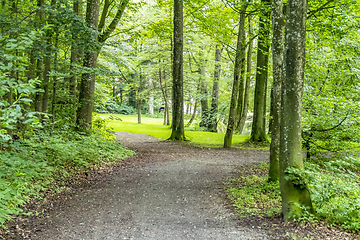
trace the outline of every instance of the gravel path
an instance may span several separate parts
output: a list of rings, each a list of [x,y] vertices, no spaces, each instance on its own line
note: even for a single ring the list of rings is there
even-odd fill
[[[231,179],[233,173],[236,168],[243,165],[259,163],[268,159],[268,153],[259,151],[232,149],[219,149],[197,148],[184,144],[169,142],[161,142],[149,136],[144,135],[118,132],[118,139],[126,146],[136,151],[137,155],[128,159],[129,163],[126,168],[117,170],[108,176],[106,180],[79,192],[75,193],[71,199],[56,206],[50,213],[50,217],[43,223],[44,229],[38,232],[32,239],[124,239],[177,239],[269,239],[265,233],[258,229],[246,228],[237,225],[234,215],[225,207],[222,189],[222,183]]]

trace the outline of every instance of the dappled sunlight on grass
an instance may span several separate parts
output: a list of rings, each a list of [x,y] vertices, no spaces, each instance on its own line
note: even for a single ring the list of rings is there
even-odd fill
[[[168,139],[171,135],[171,131],[170,126],[164,126],[162,118],[141,117],[142,123],[140,124],[137,123],[137,115],[130,115],[108,114],[99,114],[100,117],[108,120],[107,127],[111,128],[115,131],[118,131],[136,133],[145,134],[153,136],[162,140]],[[217,133],[197,131],[185,131],[186,139],[196,144],[201,144],[201,146],[212,147],[222,147],[225,133]],[[245,142],[249,140],[249,136],[239,135],[233,135],[233,143],[236,144]],[[112,120],[110,119],[112,115],[114,120]],[[114,119],[119,118],[123,121]]]

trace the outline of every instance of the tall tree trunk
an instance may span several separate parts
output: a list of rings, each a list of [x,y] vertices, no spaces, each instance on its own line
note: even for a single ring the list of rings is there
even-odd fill
[[[169,112],[170,110],[168,93],[167,86],[166,75],[166,71],[164,68],[163,73],[164,87],[164,91],[166,99],[165,106],[166,123],[166,125],[170,125],[170,119]]]
[[[212,99],[210,114],[211,123],[210,128],[212,132],[217,132],[217,114],[218,110],[219,92],[219,85],[221,69],[221,61],[222,47],[221,49],[219,45],[216,45],[215,56],[215,61],[214,78],[213,82]]]
[[[280,186],[282,198],[282,210],[285,223],[291,221],[304,213],[304,209],[308,208],[314,213],[309,191],[303,178],[304,182],[300,184],[286,178],[289,174],[285,171],[290,167],[294,167],[299,169],[303,169],[301,130],[302,99],[305,59],[306,26],[307,4],[307,0],[288,0],[287,5],[287,18],[286,25],[285,48],[283,80],[282,91],[281,121],[280,130]]]
[[[77,45],[78,40],[79,42],[79,36],[78,31],[74,30],[72,34],[71,56],[70,59],[70,72],[71,74],[69,88],[70,95],[72,108],[73,121],[75,124],[76,120],[76,113],[78,100],[77,95],[77,77],[74,71],[76,68],[77,63],[78,65],[79,59],[82,51]],[[79,18],[82,17],[82,0],[78,0],[73,3],[73,10]],[[81,25],[80,21],[75,21],[74,24],[74,28],[76,29],[80,27]]]
[[[279,170],[280,138],[280,121],[281,99],[282,72],[283,66],[284,40],[285,20],[283,12],[283,0],[274,0],[272,7],[272,24],[273,36],[272,45],[273,67],[273,83],[271,103],[271,108],[272,116],[270,132],[271,132],[270,157],[270,163],[269,176],[268,181],[272,182],[279,181]]]
[[[232,144],[232,140],[233,132],[235,127],[236,119],[236,109],[238,92],[239,86],[241,66],[241,60],[243,59],[244,51],[241,51],[244,49],[245,29],[245,18],[246,18],[245,14],[247,6],[246,4],[243,4],[240,15],[239,29],[237,43],[237,48],[234,69],[234,78],[232,92],[230,107],[229,114],[227,129],[224,139],[224,148],[230,148]]]
[[[254,142],[263,142],[267,141],[266,136],[265,121],[266,123],[266,95],[267,89],[268,67],[269,42],[270,26],[270,6],[271,0],[261,0],[262,4],[264,5],[264,9],[262,15],[259,20],[258,48],[257,59],[257,68],[255,88],[254,103],[254,111],[252,127],[251,136],[251,140]]]
[[[56,122],[55,121],[55,117],[56,113],[55,108],[56,110],[56,93],[57,77],[55,74],[53,77],[53,84],[52,101],[52,107],[51,105],[52,113],[52,123]],[[58,66],[58,55],[57,51],[55,51],[54,60],[54,70],[56,73]],[[57,50],[58,44],[58,33],[56,33],[55,42],[55,47]]]
[[[139,99],[137,101],[137,110],[138,120],[138,124],[141,124],[141,109],[142,101],[143,100]]]
[[[152,88],[152,81],[151,76],[150,74],[148,79],[149,81],[149,90],[150,88],[149,97],[149,113],[150,115],[154,115],[154,98],[152,90],[153,86]]]
[[[205,127],[207,130],[209,126],[209,116],[208,97],[208,92],[207,87],[206,76],[205,61],[203,58],[203,54],[200,59],[201,63],[201,65],[199,69],[200,77],[200,94],[201,114],[201,118],[200,127]]]
[[[44,74],[43,67],[43,59],[42,52],[43,54],[42,44],[43,46],[42,40],[39,40],[38,45],[39,43],[40,51],[40,55],[41,55],[37,60],[37,64],[36,75],[38,79],[39,83],[36,87],[39,89],[42,88],[43,80],[43,72]],[[45,19],[45,10],[44,12],[45,4],[45,0],[38,0],[37,3],[38,8],[37,15],[41,24],[43,24],[43,23]],[[35,95],[35,111],[40,112],[42,111],[42,106],[43,94],[39,92],[38,91]]]
[[[194,105],[194,107],[191,119],[189,121],[186,125],[186,127],[190,127],[196,116],[197,107],[198,103],[198,99],[196,99]]]
[[[173,87],[172,102],[173,106],[172,111],[172,132],[170,138],[172,140],[184,140],[185,138],[184,130],[183,101],[183,0],[174,0],[174,35],[173,68]]]
[[[77,120],[78,130],[84,132],[91,128],[92,120],[92,113],[94,100],[95,80],[95,74],[89,72],[82,74],[81,82],[81,86],[79,98],[79,106],[77,114]],[[98,28],[100,0],[88,0],[87,4],[86,17],[86,22],[88,27],[97,32]],[[85,49],[84,60],[84,67],[91,69],[95,69],[97,66],[97,61],[98,53],[99,49]],[[97,41],[97,33],[92,36],[95,41]]]
[[[164,109],[164,121],[163,125],[169,125],[169,122],[167,121],[168,117],[168,101],[166,89],[166,81],[163,87],[162,81],[163,79],[162,74],[162,70],[160,67],[159,72],[159,78],[160,86],[162,93],[165,104]],[[164,76],[165,78],[165,73]],[[160,60],[159,61],[160,63]]]
[[[239,129],[239,125],[241,118],[243,114],[244,98],[245,83],[244,79],[245,75],[245,68],[246,48],[246,39],[245,35],[244,35],[241,51],[240,67],[239,86],[239,90],[237,103],[236,116],[237,118],[235,124],[235,129]],[[244,27],[244,33],[245,31],[245,25]]]
[[[250,85],[251,77],[252,61],[253,41],[253,37],[254,33],[253,32],[253,28],[251,22],[251,17],[250,15],[248,19],[249,25],[249,43],[247,55],[247,68],[245,88],[244,99],[244,105],[240,119],[238,129],[239,129],[239,133],[242,134],[245,124],[247,117],[248,109],[249,105]]]

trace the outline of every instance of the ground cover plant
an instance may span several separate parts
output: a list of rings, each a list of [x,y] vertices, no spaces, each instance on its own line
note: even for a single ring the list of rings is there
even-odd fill
[[[360,164],[360,159],[353,157],[338,157],[336,158],[330,158],[312,159],[305,163],[305,170],[301,170],[297,168],[291,168],[287,170],[290,178],[301,185],[304,180],[308,185],[312,200],[316,213],[312,214],[307,209],[305,214],[296,220],[303,223],[325,223],[331,226],[341,227],[342,229],[357,232],[360,230],[360,216],[359,212],[360,208],[360,180],[359,176]],[[281,196],[278,182],[268,182],[268,164],[260,164],[241,171],[239,178],[231,180],[226,186],[226,190],[229,199],[237,214],[244,219],[250,216],[255,216],[260,219],[267,216],[280,218],[281,208]]]
[[[120,143],[114,141],[115,137],[109,133],[98,129],[94,130],[91,135],[83,135],[70,131],[62,130],[55,131],[51,134],[45,133],[40,133],[29,138],[15,142],[11,145],[11,151],[1,151],[0,156],[0,225],[3,226],[4,222],[20,214],[30,215],[22,207],[31,199],[37,198],[41,199],[46,191],[50,190],[57,192],[64,183],[65,180],[72,177],[76,173],[89,170],[105,164],[118,162],[128,156],[132,155],[133,152],[122,147]]]

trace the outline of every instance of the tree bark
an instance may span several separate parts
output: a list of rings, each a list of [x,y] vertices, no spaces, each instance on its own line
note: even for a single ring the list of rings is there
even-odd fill
[[[94,100],[95,80],[95,73],[90,72],[82,74],[81,85],[79,99],[79,106],[77,114],[77,120],[78,130],[84,132],[91,128],[92,120],[92,113]],[[97,32],[98,28],[99,14],[100,0],[88,0],[87,4],[86,17],[86,22],[88,27]],[[84,67],[91,69],[95,69],[97,66],[97,61],[98,53],[99,49],[86,49],[84,56]],[[97,33],[92,36],[95,41],[97,41]]]
[[[49,76],[51,68],[51,56],[53,51],[52,48],[52,38],[54,30],[55,29],[48,29],[46,32],[46,42],[47,40],[45,51],[44,63],[43,84],[43,91],[44,89],[42,107],[42,112],[47,113],[48,109],[49,94],[50,76]],[[48,16],[48,22],[49,24],[53,24],[52,16],[51,12]],[[56,4],[56,0],[52,0],[50,5],[54,8]]]
[[[70,61],[70,72],[71,74],[69,86],[70,97],[73,110],[72,115],[74,124],[76,121],[76,114],[78,98],[77,93],[77,78],[75,73],[74,72],[75,69],[77,64],[78,64],[81,53],[81,48],[77,47],[77,43],[79,40],[79,35],[78,33],[75,29],[72,34],[72,41]],[[82,16],[82,1],[78,0],[73,3],[73,10],[79,18]],[[73,22],[75,28],[79,28],[82,24],[78,21]]]
[[[94,101],[95,81],[95,73],[91,72],[82,75],[81,82],[80,92],[79,97],[79,106],[77,114],[77,119],[76,121],[78,130],[83,132],[91,128],[92,122],[92,114]],[[93,39],[98,43],[104,43],[110,36],[110,35],[115,29],[121,18],[127,4],[128,4],[129,0],[123,0],[119,5],[118,10],[116,15],[110,24],[99,36],[96,34],[93,35]],[[87,26],[96,32],[98,31],[99,17],[100,0],[87,0],[86,20]],[[101,46],[97,45],[99,46],[94,49],[86,49],[84,56],[84,67],[91,69],[96,69],[97,65],[97,59],[99,51]]]
[[[183,103],[183,0],[174,0],[174,31],[173,64],[173,81],[172,102],[173,106],[172,111],[172,133],[170,137],[171,140],[185,140],[184,128]]]
[[[221,61],[222,47],[221,49],[219,45],[216,45],[215,56],[215,62],[214,77],[212,95],[212,100],[210,114],[211,121],[210,130],[213,132],[217,132],[217,114],[218,110],[219,92],[219,85],[221,69]]]
[[[303,169],[302,147],[301,134],[302,100],[304,74],[305,58],[306,26],[307,0],[289,0],[287,3],[287,19],[286,23],[285,48],[282,94],[280,137],[280,186],[282,198],[282,210],[285,223],[291,221],[304,214],[304,207],[309,209],[314,212],[308,188],[305,182],[307,179],[300,179],[305,183],[299,184],[285,178],[289,175],[285,171],[290,167]]]
[[[44,74],[43,67],[43,57],[42,59],[43,48],[42,46],[43,44],[40,39],[40,42],[38,42],[40,50],[40,58],[37,59],[36,74],[37,77],[39,82],[36,87],[38,88],[42,88],[43,80],[43,72]],[[45,20],[45,14],[44,10],[45,6],[45,0],[38,0],[37,3],[38,8],[37,15],[41,25]],[[35,111],[37,112],[41,112],[42,108],[43,94],[39,92],[38,91],[35,95]]]
[[[271,132],[270,157],[270,162],[269,175],[268,182],[274,182],[279,180],[279,165],[280,143],[280,121],[281,99],[282,73],[283,66],[284,40],[285,21],[283,11],[283,0],[274,0],[272,7],[272,24],[273,36],[272,45],[273,67],[273,83],[271,103],[271,108],[272,116],[270,132]]]
[[[170,125],[170,121],[169,110],[170,112],[169,104],[168,100],[169,100],[167,87],[166,76],[166,71],[164,68],[163,73],[164,87],[165,99],[166,97],[165,106],[166,123],[166,125]]]
[[[57,76],[53,76],[53,86],[52,99],[51,103],[52,103],[51,107],[52,111],[52,123],[56,122],[55,121],[56,110],[56,90],[57,80]],[[57,51],[55,51],[54,58],[54,71],[56,72],[58,68],[58,55]],[[56,33],[55,40],[55,48],[59,47],[58,46],[58,33]]]
[[[257,62],[257,68],[255,88],[254,103],[254,111],[252,127],[251,136],[251,140],[254,142],[267,142],[265,124],[266,120],[266,95],[267,89],[268,67],[269,44],[270,26],[270,6],[271,0],[263,0],[261,1],[264,6],[264,10],[259,20],[259,28]]]
[[[249,25],[249,43],[247,55],[247,62],[246,79],[244,97],[244,105],[240,119],[238,129],[240,134],[242,134],[245,124],[247,117],[248,110],[249,104],[250,87],[251,77],[252,61],[253,41],[253,35],[254,35],[253,31],[253,27],[251,23],[251,17],[250,15],[248,19]]]
[[[236,55],[234,69],[234,79],[233,83],[231,100],[229,114],[227,129],[224,139],[224,148],[230,148],[232,144],[232,138],[235,125],[237,117],[236,114],[236,108],[239,89],[240,74],[241,68],[241,61],[243,58],[244,53],[243,48],[244,50],[245,28],[245,17],[246,19],[245,13],[247,6],[246,4],[243,4],[240,14],[239,30],[238,34]]]
[[[201,65],[199,69],[200,77],[200,94],[201,114],[201,121],[199,124],[200,127],[205,127],[208,131],[209,127],[209,116],[208,97],[208,91],[207,86],[206,77],[205,60],[203,59],[203,55],[200,57]]]

